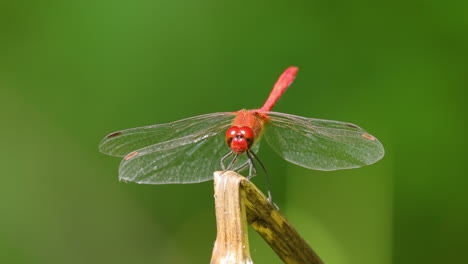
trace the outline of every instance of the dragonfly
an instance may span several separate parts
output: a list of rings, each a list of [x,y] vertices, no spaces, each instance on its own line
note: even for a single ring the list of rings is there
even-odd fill
[[[213,172],[221,169],[239,171],[249,169],[249,177],[256,175],[255,159],[259,160],[257,155],[262,137],[275,152],[284,159],[292,163],[306,168],[325,171],[355,168],[374,163],[384,157],[384,149],[379,140],[355,124],[344,122],[310,118],[270,111],[295,78],[298,68],[293,66],[286,69],[278,79],[264,105],[260,109],[248,110],[244,109],[234,112],[217,112],[191,117],[173,122],[128,129],[110,133],[99,144],[99,149],[102,153],[123,158],[119,167],[119,180],[145,184],[197,183],[213,179]]]

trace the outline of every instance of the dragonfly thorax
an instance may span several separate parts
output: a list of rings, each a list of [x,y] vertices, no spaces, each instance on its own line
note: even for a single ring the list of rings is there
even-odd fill
[[[233,152],[237,154],[241,154],[250,149],[253,143],[254,139],[254,133],[252,129],[250,127],[244,126],[242,127],[234,126],[230,128],[229,128],[226,133],[226,141],[227,145],[231,148]]]

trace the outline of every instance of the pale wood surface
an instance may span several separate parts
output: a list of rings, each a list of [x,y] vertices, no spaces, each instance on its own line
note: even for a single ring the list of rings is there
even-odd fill
[[[253,263],[250,256],[248,237],[247,223],[245,211],[244,199],[241,198],[240,183],[245,178],[240,175],[225,172],[225,174],[215,173],[214,179],[215,187],[215,208],[217,223],[217,235],[212,255],[211,264],[249,264]]]

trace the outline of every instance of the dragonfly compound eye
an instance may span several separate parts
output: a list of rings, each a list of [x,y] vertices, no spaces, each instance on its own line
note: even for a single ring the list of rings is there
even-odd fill
[[[239,128],[239,130],[240,134],[244,137],[249,140],[253,140],[254,136],[254,132],[253,131],[250,127],[246,126]]]
[[[231,146],[232,139],[239,133],[239,128],[240,127],[234,126],[230,128],[226,131],[226,137],[225,135],[227,145],[230,146]]]

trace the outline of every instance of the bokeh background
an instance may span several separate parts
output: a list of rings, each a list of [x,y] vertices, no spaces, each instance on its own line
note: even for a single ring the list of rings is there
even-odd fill
[[[378,163],[363,168],[332,172],[311,171],[280,160],[265,143],[259,154],[269,170],[274,197],[282,212],[327,263],[341,264],[360,263],[463,263],[468,245],[468,196],[466,121],[468,22],[467,1],[302,1],[298,0],[224,1],[137,0],[133,1],[88,0],[80,1],[19,1],[0,2],[0,183],[0,263],[208,263],[216,233],[212,182],[189,185],[141,185],[118,182],[117,172],[120,159],[98,153],[97,144],[108,133],[127,128],[173,121],[200,114],[260,107],[280,73],[290,65],[301,67],[297,79],[274,110],[304,116],[358,123],[379,138],[386,148],[386,156]],[[251,230],[251,252],[256,263],[282,263],[259,236]],[[253,181],[264,190],[264,177],[259,175]]]

